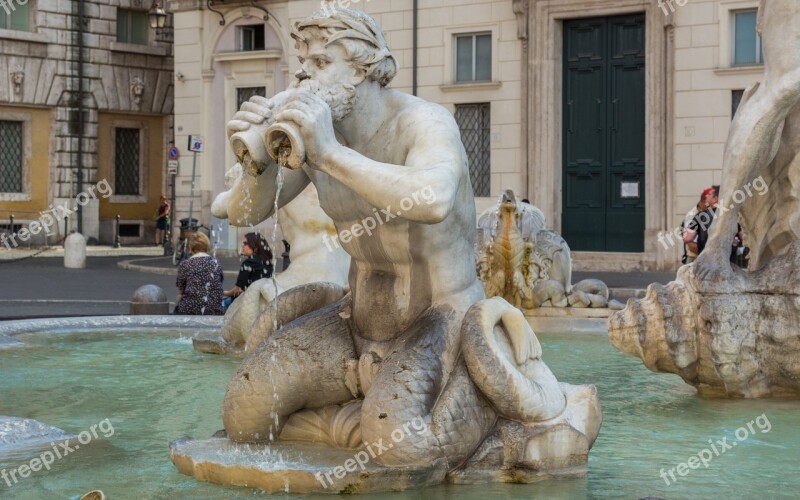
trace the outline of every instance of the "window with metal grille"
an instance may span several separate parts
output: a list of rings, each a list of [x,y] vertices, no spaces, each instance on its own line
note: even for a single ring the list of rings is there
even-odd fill
[[[735,116],[736,112],[737,111],[743,97],[744,90],[732,90],[732,95],[731,106],[732,104],[731,117]]]
[[[761,38],[757,33],[756,29],[757,19],[757,10],[733,11],[733,65],[756,65],[763,64],[763,54],[761,44]]]
[[[7,193],[23,193],[23,122],[19,121],[0,121],[0,192]]]
[[[240,109],[242,104],[248,101],[251,97],[256,96],[266,97],[266,87],[246,87],[242,88],[237,88],[237,110]]]
[[[148,45],[148,36],[149,24],[146,11],[142,11],[117,8],[117,42],[144,45]]]
[[[140,195],[140,129],[134,128],[116,128],[115,134],[115,195]]]
[[[241,51],[256,51],[265,50],[265,24],[259,24],[255,25],[240,26]]]
[[[456,104],[455,117],[467,155],[469,163],[469,172],[475,196],[484,197],[490,197],[490,103],[480,103],[476,104]]]
[[[492,75],[492,60],[491,33],[485,33],[481,34],[457,35],[455,38],[456,82],[491,81]]]

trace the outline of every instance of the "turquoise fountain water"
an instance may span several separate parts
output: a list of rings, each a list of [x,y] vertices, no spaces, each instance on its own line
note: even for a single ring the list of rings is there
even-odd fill
[[[10,487],[0,479],[0,499],[76,498],[93,489],[102,489],[111,499],[252,498],[262,493],[246,488],[224,488],[179,474],[169,460],[168,442],[181,434],[204,439],[222,428],[220,411],[224,390],[240,359],[195,353],[187,334],[152,330],[143,332],[32,334],[17,336],[30,347],[0,351],[0,415],[32,418],[76,434],[107,418],[114,426],[114,436],[102,438],[54,463],[51,471],[39,470]],[[425,490],[380,495],[380,498],[432,498],[457,496],[461,498],[638,498],[650,495],[668,498],[794,498],[800,484],[796,469],[800,435],[800,401],[740,401],[699,399],[679,378],[650,373],[640,363],[615,351],[603,336],[569,335],[541,335],[545,360],[561,382],[591,382],[598,386],[605,416],[602,431],[590,455],[589,472],[586,478],[550,480],[528,485],[496,484],[473,486],[442,486]],[[672,482],[667,471],[726,437],[731,448],[708,461],[708,468],[687,469]],[[37,455],[12,458],[0,451],[0,469],[12,470]],[[745,440],[738,441],[735,432],[763,414],[770,426],[755,425]],[[663,467],[671,486],[659,475]]]

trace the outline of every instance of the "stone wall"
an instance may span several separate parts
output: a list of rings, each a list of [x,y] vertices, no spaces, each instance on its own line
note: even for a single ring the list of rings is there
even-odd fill
[[[30,32],[0,30],[0,74],[9,75],[9,85],[0,85],[0,112],[11,106],[51,109],[48,198],[38,201],[44,208],[66,202],[73,206],[78,191],[77,184],[79,119],[78,104],[78,1],[39,0],[30,2],[33,13]],[[148,45],[121,44],[116,42],[117,7],[147,10],[151,4],[143,0],[85,0],[84,5],[84,95],[83,188],[98,181],[98,112],[109,111],[137,115],[161,116],[171,123],[170,116],[173,110],[172,57],[168,30],[158,34],[150,30]],[[98,203],[92,203],[83,208],[83,233],[90,239],[99,237]],[[39,218],[35,212],[21,211],[18,203],[0,200],[0,220],[7,218],[6,212],[18,211],[16,215],[19,222]],[[168,126],[162,138],[152,146],[164,151],[172,130]],[[17,89],[12,83],[13,73],[23,73],[24,82]],[[163,161],[156,165],[148,164],[146,168],[163,170]],[[77,222],[74,216],[71,221],[74,228]]]

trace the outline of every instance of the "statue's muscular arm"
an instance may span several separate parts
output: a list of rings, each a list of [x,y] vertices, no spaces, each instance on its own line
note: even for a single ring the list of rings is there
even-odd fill
[[[458,131],[450,115],[446,117],[431,117],[422,122],[417,120],[413,129],[398,127],[402,132],[397,140],[409,143],[405,165],[394,165],[372,160],[352,149],[342,146],[337,147],[321,161],[317,168],[342,182],[373,206],[380,207],[390,205],[397,208],[404,198],[408,198],[423,189],[432,190],[436,199],[432,204],[414,203],[411,209],[403,212],[401,218],[426,224],[438,223],[445,219],[452,210],[459,187],[466,179]]]
[[[407,151],[405,165],[396,165],[373,160],[335,141],[332,125],[328,127],[321,124],[330,123],[328,107],[317,105],[315,96],[307,96],[300,108],[282,112],[277,118],[290,120],[299,125],[307,139],[308,166],[332,176],[375,207],[400,206],[402,200],[424,189],[432,190],[436,200],[431,203],[414,203],[411,209],[403,212],[401,217],[407,220],[427,224],[439,223],[451,213],[460,186],[468,180],[459,132],[454,120],[446,110],[434,105],[419,105],[398,115],[397,134],[390,138],[377,137],[373,140],[385,142],[387,148],[404,147]]]

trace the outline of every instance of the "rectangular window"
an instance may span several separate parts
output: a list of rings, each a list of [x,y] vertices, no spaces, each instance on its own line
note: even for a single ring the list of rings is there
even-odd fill
[[[114,191],[116,195],[140,195],[140,129],[134,128],[116,128],[115,133],[115,161],[114,165],[115,173],[115,186]]]
[[[240,26],[241,51],[256,51],[265,50],[265,24],[259,24],[255,25]]]
[[[731,106],[732,104],[731,117],[735,116],[736,112],[737,111],[743,97],[744,90],[732,90],[732,99]]]
[[[761,44],[761,39],[756,32],[757,16],[757,10],[749,10],[745,11],[737,11],[733,12],[733,65],[757,65],[763,63],[763,56]]]
[[[15,1],[6,1],[0,5],[0,29],[6,29],[20,31],[30,31],[30,20],[31,16],[30,7],[30,1],[23,5]]]
[[[251,97],[256,96],[266,97],[266,87],[246,87],[244,88],[237,88],[237,105],[236,110],[240,109],[243,103],[248,101]]]
[[[490,160],[491,156],[490,145],[490,103],[479,103],[477,104],[456,104],[455,117],[468,158],[470,178],[473,186],[474,196],[483,197],[490,197]]]
[[[117,8],[117,41],[123,43],[146,45],[148,44],[148,36],[149,24],[146,11],[141,11]]]
[[[457,35],[455,38],[456,82],[474,82],[491,81],[492,75],[492,46],[491,33],[483,33],[481,34]]]
[[[0,121],[0,192],[5,193],[23,193],[23,122],[19,121]]]

